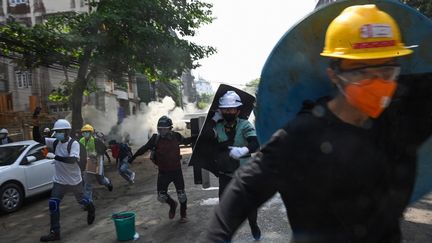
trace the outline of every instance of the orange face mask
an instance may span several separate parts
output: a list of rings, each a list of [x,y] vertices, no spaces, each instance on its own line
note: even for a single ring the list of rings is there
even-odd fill
[[[373,118],[377,118],[384,110],[390,103],[392,97],[397,87],[397,83],[392,81],[388,81],[383,79],[375,78],[377,79],[366,79],[361,81],[356,84],[347,84],[345,88],[345,95],[347,99],[350,104],[368,115]]]

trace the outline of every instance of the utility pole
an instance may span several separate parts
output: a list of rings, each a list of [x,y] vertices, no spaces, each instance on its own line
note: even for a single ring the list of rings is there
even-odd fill
[[[181,80],[180,82],[179,89],[179,94],[180,104],[182,111],[184,108],[183,99],[183,95],[182,88],[183,84]]]

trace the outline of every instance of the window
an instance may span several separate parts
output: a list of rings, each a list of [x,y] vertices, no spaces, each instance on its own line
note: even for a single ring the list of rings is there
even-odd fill
[[[15,73],[15,77],[17,84],[18,88],[27,88],[32,86],[32,73],[29,71],[16,71]]]
[[[18,88],[22,88],[23,86],[22,80],[22,76],[21,72],[16,72],[15,76],[18,87]]]
[[[28,2],[28,0],[9,0],[11,6],[14,6],[20,4],[27,4]]]
[[[23,87],[28,87],[27,82],[27,78],[26,73],[23,73],[22,76],[22,81]]]
[[[28,87],[31,87],[32,85],[32,73],[31,72],[27,72],[27,81]]]
[[[0,167],[3,166],[5,166],[13,164],[16,160],[26,148],[29,145],[17,145],[19,146],[14,146],[0,147]]]
[[[6,81],[2,80],[0,80],[0,93],[1,91],[6,92],[7,91],[6,86],[7,88],[6,84]]]
[[[36,160],[41,160],[46,158],[43,156],[42,149],[46,147],[47,146],[40,145],[36,145],[35,147],[30,150],[26,156],[35,156],[36,158]]]
[[[57,112],[58,110],[57,111],[57,106],[56,105],[52,105],[51,104],[50,109],[52,112]]]

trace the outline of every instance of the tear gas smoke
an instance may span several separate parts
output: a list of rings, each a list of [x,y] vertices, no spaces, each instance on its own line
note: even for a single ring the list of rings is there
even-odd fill
[[[157,133],[157,123],[159,118],[165,115],[171,118],[173,122],[173,130],[181,133],[185,136],[190,136],[190,131],[186,127],[185,114],[190,113],[192,110],[197,111],[193,104],[186,106],[185,111],[180,108],[175,106],[174,100],[170,97],[164,97],[161,102],[152,101],[147,105],[143,103],[141,104],[140,111],[134,116],[130,116],[124,119],[121,125],[120,134],[124,137],[129,137],[131,144],[142,145],[146,143],[153,133]]]
[[[208,111],[198,110],[193,103],[185,104],[184,110],[175,106],[175,103],[171,97],[164,97],[161,102],[154,101],[147,104],[143,103],[140,104],[140,111],[137,111],[137,115],[131,115],[125,118],[121,124],[117,125],[117,107],[107,107],[107,111],[105,112],[98,110],[93,106],[83,106],[83,115],[84,123],[88,123],[92,125],[96,131],[100,131],[107,135],[107,140],[114,139],[118,141],[127,142],[137,146],[141,146],[145,144],[151,136],[152,134],[157,132],[157,121],[161,116],[166,115],[172,119],[173,123],[173,130],[179,132],[185,136],[190,136],[190,130],[186,128],[186,122],[191,118],[185,118],[185,114],[193,113],[205,115]]]

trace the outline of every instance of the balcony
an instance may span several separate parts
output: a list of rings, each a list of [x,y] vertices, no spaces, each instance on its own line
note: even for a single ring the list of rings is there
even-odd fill
[[[128,92],[122,90],[116,89],[115,89],[113,93],[113,94],[117,95],[117,98],[120,99],[127,100],[129,99],[129,95]]]

